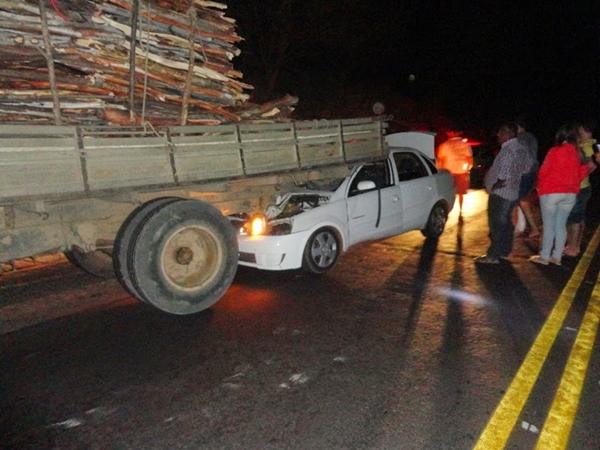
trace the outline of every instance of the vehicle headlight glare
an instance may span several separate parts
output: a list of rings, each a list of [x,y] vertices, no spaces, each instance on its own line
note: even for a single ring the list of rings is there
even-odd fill
[[[267,226],[265,217],[261,215],[257,215],[252,218],[250,224],[250,234],[254,236],[259,235],[265,234]]]

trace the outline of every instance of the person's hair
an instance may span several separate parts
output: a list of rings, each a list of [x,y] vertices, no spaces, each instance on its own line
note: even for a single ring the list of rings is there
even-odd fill
[[[516,123],[512,122],[506,122],[501,125],[499,129],[507,131],[511,133],[513,137],[517,136],[518,132],[518,128]]]
[[[592,119],[591,119],[577,123],[577,127],[580,127],[587,132],[594,134],[595,134],[596,129],[597,125],[596,121]]]
[[[555,144],[558,145],[564,143],[562,142],[567,142],[573,144],[577,143],[577,138],[576,127],[572,124],[565,124],[560,127],[556,133],[555,138]]]

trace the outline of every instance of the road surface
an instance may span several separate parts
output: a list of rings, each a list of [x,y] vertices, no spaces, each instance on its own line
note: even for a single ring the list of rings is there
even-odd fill
[[[0,318],[2,350],[1,446],[6,448],[179,449],[469,449],[474,447],[574,271],[576,261],[567,261],[563,267],[537,267],[526,260],[535,250],[536,242],[518,238],[510,261],[497,266],[476,267],[472,258],[484,253],[488,242],[484,194],[477,190],[467,194],[463,221],[458,221],[455,210],[440,242],[428,242],[417,232],[352,248],[329,274],[316,279],[299,272],[272,273],[240,268],[232,288],[212,309],[191,317],[169,316],[134,300],[113,280],[97,280],[59,259],[4,274],[0,279]],[[580,278],[576,295],[538,376],[530,376],[533,388],[508,435],[508,448],[533,449],[543,426],[596,280],[599,263],[596,257]],[[572,449],[600,449],[600,352],[594,347],[570,439]]]

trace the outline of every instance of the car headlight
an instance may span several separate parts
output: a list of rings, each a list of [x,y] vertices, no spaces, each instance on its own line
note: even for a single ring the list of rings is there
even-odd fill
[[[244,227],[247,234],[253,236],[263,235],[266,234],[267,228],[267,222],[266,217],[262,214],[253,214],[248,221]]]
[[[240,229],[240,234],[243,235],[255,236],[264,235],[283,235],[290,234],[292,230],[292,222],[288,219],[278,219],[268,221],[264,214],[255,214],[249,218]]]
[[[287,221],[283,222],[269,224],[269,230],[268,234],[273,235],[283,235],[290,234],[292,230],[292,226],[291,222]]]

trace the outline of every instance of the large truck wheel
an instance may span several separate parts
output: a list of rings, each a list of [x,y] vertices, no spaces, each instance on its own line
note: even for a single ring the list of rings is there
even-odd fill
[[[109,252],[102,250],[97,250],[89,252],[84,251],[78,247],[74,246],[69,250],[64,253],[66,257],[71,263],[92,275],[97,277],[107,279],[112,278],[116,275],[113,269],[112,257]]]
[[[128,259],[129,270],[135,290],[149,303],[166,312],[180,315],[197,313],[211,306],[219,300],[231,284],[236,273],[238,257],[238,245],[235,229],[217,209],[203,202],[194,200],[184,200],[163,205],[144,218],[132,243]]]
[[[114,242],[113,251],[113,260],[114,272],[122,286],[132,295],[142,300],[141,296],[135,289],[131,280],[127,256],[132,249],[133,236],[137,236],[140,225],[147,216],[163,206],[184,199],[176,197],[160,197],[149,201],[135,208],[129,215],[120,227]]]

